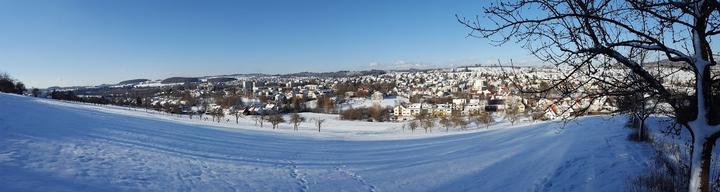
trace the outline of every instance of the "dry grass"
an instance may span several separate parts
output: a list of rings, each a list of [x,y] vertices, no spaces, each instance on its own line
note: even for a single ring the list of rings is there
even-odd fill
[[[680,151],[678,150],[670,150],[666,151],[657,151],[656,155],[653,158],[647,172],[644,174],[633,178],[629,181],[630,191],[637,192],[685,192],[687,189],[689,170],[688,166],[680,159],[680,155],[675,153]]]

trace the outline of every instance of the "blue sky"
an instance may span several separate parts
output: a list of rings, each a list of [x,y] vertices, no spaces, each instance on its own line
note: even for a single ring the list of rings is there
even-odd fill
[[[303,1],[287,0],[248,1],[118,0],[0,0],[0,70],[34,87],[82,85],[93,85],[137,78],[159,79],[174,76],[197,76],[242,73],[285,73],[307,71],[361,70],[405,63],[444,66],[494,62],[498,59],[521,61],[532,61],[526,51],[516,46],[493,47],[487,40],[466,37],[468,30],[455,21],[454,14],[473,15],[479,11],[484,1],[419,1],[343,0],[325,1],[313,0]]]

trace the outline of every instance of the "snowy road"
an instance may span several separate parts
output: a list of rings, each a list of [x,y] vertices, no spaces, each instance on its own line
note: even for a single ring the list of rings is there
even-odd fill
[[[628,130],[622,128],[622,120],[603,117],[590,117],[573,122],[560,129],[561,123],[536,124],[522,127],[414,139],[376,140],[349,140],[341,138],[302,136],[273,132],[215,127],[143,117],[142,111],[135,115],[121,114],[93,107],[0,94],[0,191],[343,191],[626,191],[626,178],[642,170],[650,148],[624,140]]]

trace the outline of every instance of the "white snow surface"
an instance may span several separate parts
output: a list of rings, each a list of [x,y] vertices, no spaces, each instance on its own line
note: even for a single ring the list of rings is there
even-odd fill
[[[622,127],[622,119],[603,116],[588,117],[564,124],[560,122],[537,123],[514,126],[499,124],[490,129],[479,129],[446,133],[441,129],[434,130],[432,134],[426,134],[421,130],[403,132],[400,123],[349,122],[332,119],[326,123],[323,132],[317,133],[310,122],[304,123],[299,132],[292,131],[290,125],[285,124],[275,131],[267,124],[262,128],[256,127],[250,118],[243,118],[241,123],[229,122],[217,123],[130,110],[119,107],[84,105],[4,94],[0,94],[0,191],[627,191],[627,179],[643,170],[652,151],[649,146],[625,140],[629,130]],[[309,118],[335,118],[327,115],[302,114]]]

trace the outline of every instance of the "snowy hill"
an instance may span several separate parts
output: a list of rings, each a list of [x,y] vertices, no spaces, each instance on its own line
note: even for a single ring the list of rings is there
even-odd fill
[[[605,117],[588,117],[568,124],[561,130],[562,123],[547,123],[488,130],[480,130],[445,135],[440,133],[424,135],[417,132],[409,139],[399,139],[411,134],[400,132],[386,133],[397,136],[373,138],[372,132],[365,133],[360,139],[350,134],[324,134],[315,136],[311,130],[300,133],[290,131],[253,128],[236,128],[158,117],[144,112],[124,111],[116,108],[73,104],[4,94],[0,94],[0,191],[626,191],[626,178],[636,174],[645,167],[645,160],[652,149],[643,145],[626,141],[627,129],[622,128],[622,120]],[[346,125],[337,123],[326,125],[330,127]]]

